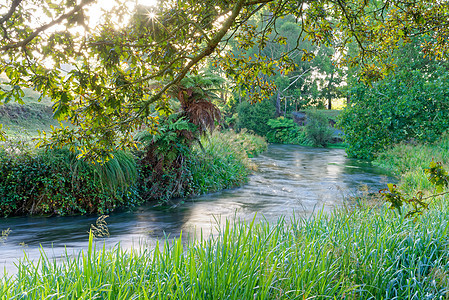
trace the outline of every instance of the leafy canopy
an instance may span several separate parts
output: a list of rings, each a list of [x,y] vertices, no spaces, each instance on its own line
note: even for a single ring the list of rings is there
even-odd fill
[[[0,5],[0,72],[8,77],[6,83],[0,87],[0,100],[4,103],[12,100],[19,101],[25,87],[31,87],[54,100],[54,117],[74,125],[67,127],[63,125],[48,136],[44,135],[42,143],[51,147],[72,143],[87,156],[98,158],[114,148],[130,147],[134,145],[132,134],[139,128],[156,129],[158,112],[167,109],[171,86],[176,86],[189,72],[195,74],[201,69],[205,60],[210,59],[231,79],[240,85],[251,82],[246,92],[254,102],[270,94],[274,86],[268,77],[276,72],[286,74],[296,66],[290,54],[299,50],[303,60],[313,59],[314,53],[295,47],[274,57],[263,55],[263,49],[271,42],[287,44],[287,38],[275,30],[277,21],[286,16],[293,16],[300,30],[297,45],[306,39],[314,44],[332,47],[343,57],[340,62],[350,65],[361,64],[360,77],[367,82],[381,78],[395,68],[389,54],[400,44],[408,42],[411,37],[425,33],[433,37],[421,45],[424,54],[439,59],[448,59],[449,3],[444,0],[262,0],[208,0],[200,2],[189,0],[162,0],[154,8],[131,5],[135,1],[109,0],[111,8],[104,12],[98,20],[89,16],[89,9],[96,4],[94,0],[5,0]],[[227,43],[232,40],[243,51],[236,55],[228,51]],[[360,51],[348,55],[347,43],[357,43]],[[263,18],[262,26],[255,26],[250,20],[255,17]],[[260,52],[245,56],[245,51],[256,46]]]

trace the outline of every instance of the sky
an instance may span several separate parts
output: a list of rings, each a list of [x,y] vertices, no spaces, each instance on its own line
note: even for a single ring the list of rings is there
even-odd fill
[[[107,11],[111,9],[115,4],[115,0],[97,0],[95,4],[89,6],[87,14],[91,20],[91,24],[96,21],[95,20],[99,21],[102,14],[102,11]],[[129,5],[128,6],[131,11],[135,6],[136,4],[145,5],[143,6],[153,7],[157,6],[157,0],[128,0]]]

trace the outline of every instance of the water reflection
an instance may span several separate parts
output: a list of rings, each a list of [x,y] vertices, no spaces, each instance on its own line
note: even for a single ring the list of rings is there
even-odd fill
[[[361,186],[366,185],[372,190],[377,190],[383,187],[386,180],[381,170],[372,166],[366,162],[347,158],[342,149],[318,149],[287,145],[272,145],[267,152],[255,159],[259,169],[250,179],[249,183],[243,187],[203,196],[188,200],[183,204],[169,210],[157,210],[149,204],[137,208],[114,212],[107,220],[111,236],[103,241],[110,247],[119,242],[123,248],[129,248],[147,242],[151,243],[168,235],[174,237],[183,232],[183,236],[199,234],[201,229],[206,234],[220,222],[227,218],[246,220],[265,218],[274,223],[279,217],[284,216],[288,219],[294,213],[299,215],[308,216],[321,209],[329,211],[344,203],[344,195],[353,195]],[[0,220],[0,229],[10,228],[12,231],[4,245],[0,245],[0,275],[4,266],[9,274],[15,272],[14,262],[26,253],[31,258],[37,258],[40,244],[49,255],[60,256],[67,252],[71,254],[87,248],[87,241],[90,225],[95,223],[97,216],[76,216],[74,217],[21,217]]]

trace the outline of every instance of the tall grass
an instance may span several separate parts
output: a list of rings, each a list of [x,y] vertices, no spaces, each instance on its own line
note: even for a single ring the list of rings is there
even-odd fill
[[[418,222],[397,217],[394,212],[383,207],[374,209],[364,208],[349,212],[337,211],[330,215],[320,214],[309,220],[293,220],[289,225],[281,219],[277,224],[225,222],[217,236],[210,238],[200,238],[187,244],[179,237],[170,242],[166,241],[151,250],[125,251],[117,245],[113,250],[97,249],[90,239],[88,252],[56,262],[43,253],[38,262],[21,261],[17,276],[4,277],[1,281],[0,299],[47,299],[51,298],[88,299],[330,299],[443,299],[448,297],[449,272],[448,247],[449,212],[447,204],[440,203],[438,208],[420,218]]]
[[[266,149],[267,144],[264,138],[245,132],[237,133],[232,131],[222,132],[215,131],[209,136],[203,138],[201,142],[203,149],[197,144],[193,149],[189,167],[192,177],[190,184],[194,194],[202,194],[242,185],[248,180],[248,176],[255,167],[249,158],[255,156]]]
[[[433,191],[433,186],[427,179],[424,168],[428,168],[431,161],[441,162],[446,169],[449,169],[449,134],[445,133],[435,144],[400,144],[378,155],[374,163],[382,167],[390,170],[396,173],[400,180],[399,184],[403,192],[410,194],[415,194],[419,191],[423,191],[429,193]]]

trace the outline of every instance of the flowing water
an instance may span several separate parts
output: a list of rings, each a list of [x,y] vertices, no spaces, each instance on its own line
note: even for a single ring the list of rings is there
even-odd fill
[[[392,179],[386,177],[384,171],[367,162],[347,158],[343,149],[320,149],[289,145],[270,145],[267,151],[254,160],[259,169],[250,177],[249,183],[242,187],[202,196],[179,202],[170,209],[156,209],[153,202],[137,208],[124,210],[112,213],[107,219],[110,236],[103,241],[109,246],[119,243],[124,248],[136,247],[140,244],[152,244],[165,236],[176,237],[182,232],[184,236],[197,234],[201,230],[209,232],[226,218],[231,219],[248,220],[264,218],[271,222],[277,221],[280,217],[303,216],[310,216],[321,210],[330,211],[336,207],[347,204],[347,197],[357,195],[362,187],[368,187],[369,191],[376,192],[385,186],[386,181]],[[9,274],[16,272],[15,263],[25,255],[30,259],[37,259],[41,247],[48,256],[59,257],[65,253],[73,254],[87,248],[89,229],[99,216],[72,216],[70,217],[20,217],[0,219],[0,230],[10,228],[11,232],[4,243],[0,245],[0,275],[5,271]]]

